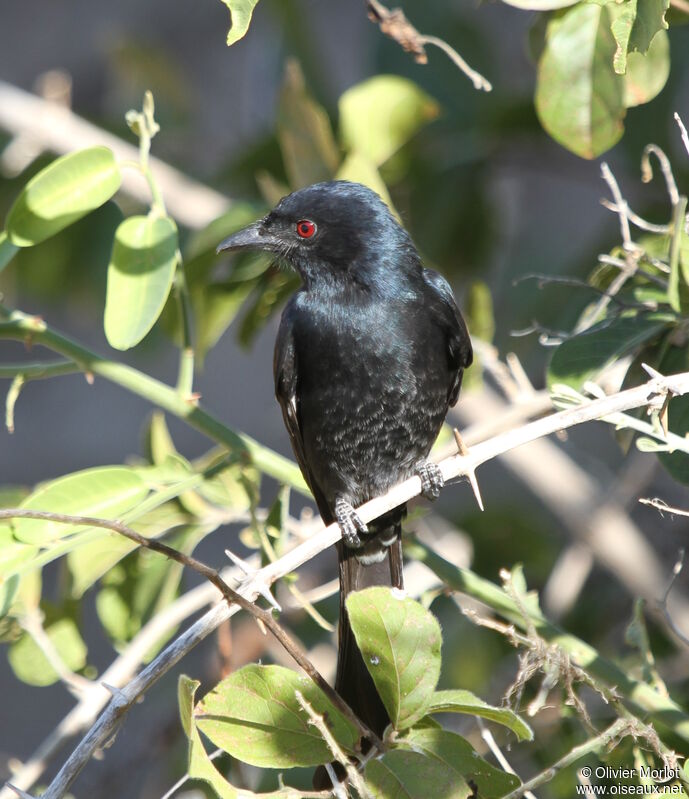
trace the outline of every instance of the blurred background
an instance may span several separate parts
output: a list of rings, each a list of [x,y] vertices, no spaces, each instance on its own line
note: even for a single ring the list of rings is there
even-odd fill
[[[302,69],[305,91],[325,109],[336,131],[338,98],[355,84],[380,73],[406,76],[437,103],[437,115],[381,168],[392,199],[427,262],[448,276],[462,305],[492,297],[495,347],[500,354],[515,353],[537,392],[543,389],[548,352],[538,334],[569,330],[590,297],[567,285],[541,286],[527,275],[587,277],[598,256],[620,241],[617,217],[598,203],[608,192],[600,176],[600,159],[587,162],[564,150],[542,131],[533,108],[535,65],[528,52],[532,14],[499,3],[441,2],[408,3],[404,9],[422,31],[441,35],[494,84],[492,93],[481,93],[438,51],[429,51],[429,65],[419,66],[367,20],[363,3],[261,0],[247,37],[229,49],[224,45],[230,16],[221,1],[192,4],[123,0],[119,3],[35,0],[31,3],[4,3],[0,35],[0,81],[36,93],[56,85],[76,114],[134,144],[123,118],[127,109],[140,107],[144,90],[153,90],[161,131],[152,144],[154,155],[228,198],[259,209],[289,181],[281,155],[279,106],[290,58]],[[466,484],[446,490],[434,513],[411,523],[454,537],[456,550],[480,575],[496,581],[500,568],[523,562],[529,586],[542,591],[545,611],[603,652],[621,652],[636,595],[653,602],[661,597],[689,525],[638,505],[637,497],[661,495],[668,503],[687,507],[686,491],[668,479],[654,457],[621,449],[610,428],[596,423],[554,442],[540,443],[481,468],[479,476],[486,511],[481,515]],[[116,386],[73,376],[29,383],[16,405],[14,434],[0,428],[0,484],[28,485],[91,466],[121,463],[141,453],[150,406]],[[107,347],[102,320],[110,242],[121,215],[111,203],[44,244],[23,252],[0,278],[6,305],[44,316],[51,325],[111,358],[122,359],[166,382],[175,382],[177,355],[161,322],[139,347],[123,355]],[[180,670],[212,684],[227,665],[251,660],[265,643],[247,622],[235,629],[231,658],[213,635],[158,685],[132,713],[102,762],[92,762],[78,782],[75,795],[159,797],[184,769],[185,745],[172,697]],[[228,424],[286,455],[292,455],[272,387],[272,348],[279,317],[250,321],[240,313],[207,354],[194,384],[206,407]],[[668,218],[667,198],[661,181],[642,186],[638,165],[644,144],[653,140],[669,154],[679,186],[689,187],[689,164],[671,114],[677,109],[689,123],[689,25],[671,28],[672,71],[666,87],[652,103],[629,110],[623,140],[605,156],[633,208],[653,222]],[[516,654],[501,639],[466,622],[445,598],[434,605],[446,632],[443,680],[497,702],[515,672]],[[0,780],[9,776],[10,759],[25,760],[74,703],[61,685],[38,689],[19,682],[0,656]],[[478,377],[469,380],[453,423],[479,434],[505,407],[490,375],[483,385]],[[28,164],[11,149],[15,137],[0,125],[0,214],[5,215],[22,184],[54,156],[45,151]],[[542,763],[521,762],[517,746],[510,758],[527,773],[571,748],[570,728],[544,711],[536,722],[537,734],[554,733]],[[652,621],[651,631],[663,672],[688,696],[686,661]],[[114,655],[88,600],[81,621],[91,663],[102,672]],[[173,418],[168,423],[178,450],[190,459],[207,451],[209,442]],[[198,557],[218,565],[235,528],[202,542]],[[679,625],[689,624],[689,585],[682,575],[671,606]],[[314,585],[335,577],[335,558],[329,554],[315,561],[305,583]],[[23,346],[0,341],[0,361],[27,360]],[[296,618],[296,628],[307,643],[322,637],[311,619]],[[571,784],[554,781],[547,795],[570,795]],[[57,597],[61,587],[57,566],[45,578]],[[139,207],[129,195],[116,198],[125,214]],[[331,621],[336,617],[336,599],[320,608]],[[231,261],[219,259],[212,268],[227,272]],[[181,223],[182,238],[190,241],[195,232]],[[277,488],[268,481],[263,488],[268,501]],[[301,501],[294,497],[291,511],[298,516]],[[491,328],[485,313],[476,323]],[[334,648],[322,654],[332,665]]]

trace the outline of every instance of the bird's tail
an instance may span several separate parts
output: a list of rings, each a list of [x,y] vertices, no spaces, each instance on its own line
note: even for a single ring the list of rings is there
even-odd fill
[[[358,648],[349,621],[345,603],[347,597],[351,592],[374,586],[388,586],[403,589],[403,568],[401,538],[401,522],[397,521],[391,529],[394,534],[391,545],[386,546],[381,560],[367,564],[357,559],[356,550],[346,547],[341,541],[338,546],[340,589],[340,609],[337,671],[335,688],[355,713],[372,731],[381,736],[389,722],[389,718]],[[377,537],[383,537],[378,532]]]

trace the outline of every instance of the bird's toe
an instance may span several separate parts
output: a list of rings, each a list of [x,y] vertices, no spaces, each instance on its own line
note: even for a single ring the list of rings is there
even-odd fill
[[[422,493],[424,497],[430,500],[435,500],[439,497],[441,489],[444,487],[445,482],[440,467],[436,464],[428,460],[424,460],[417,465],[415,472],[417,476],[421,479],[422,489]]]

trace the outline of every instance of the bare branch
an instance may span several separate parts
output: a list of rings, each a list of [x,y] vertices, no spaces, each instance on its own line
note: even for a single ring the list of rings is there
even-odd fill
[[[689,134],[686,127],[683,122],[679,114],[676,111],[674,114],[674,118],[680,130],[681,137],[688,155],[689,155]],[[689,8],[689,4],[687,4],[687,8]]]
[[[119,161],[138,161],[138,146],[128,143],[76,115],[69,109],[0,81],[0,126],[16,136],[27,136],[43,149],[62,154],[80,148],[101,145],[109,146]],[[155,158],[150,158],[150,166],[170,213],[182,224],[195,229],[203,227],[226,211],[230,204],[226,197],[188,177],[176,169]],[[123,175],[122,190],[144,203],[150,201],[149,188],[142,176],[133,170],[126,170]]]
[[[399,44],[405,52],[411,53],[417,64],[427,64],[427,56],[425,50],[425,45],[430,45],[440,48],[472,82],[476,90],[492,91],[491,83],[479,73],[470,67],[464,59],[445,41],[437,37],[421,34],[406,17],[402,9],[389,9],[377,0],[367,0],[370,19],[379,26],[381,32],[391,38]]]
[[[659,163],[662,175],[665,181],[667,190],[671,205],[676,206],[679,201],[679,193],[669,160],[663,150],[655,144],[648,144],[644,149],[641,161],[642,182],[647,183],[651,181],[653,177],[653,171],[651,165],[650,156],[655,155]]]
[[[576,407],[543,418],[514,430],[500,434],[473,447],[468,454],[450,456],[439,464],[446,482],[460,476],[469,474],[481,464],[524,444],[578,424],[608,416],[612,413],[646,405],[671,392],[678,395],[689,393],[689,372],[676,375],[656,378],[639,387],[588,402]],[[222,603],[207,613],[157,656],[141,673],[121,690],[131,705],[192,648],[221,623],[238,611],[239,606]],[[42,799],[57,799],[63,796],[95,751],[109,739],[120,721],[122,710],[112,701],[68,759],[45,793]],[[258,584],[267,585],[298,568],[341,538],[339,527],[333,523],[288,552],[278,560],[267,565],[239,589],[243,597],[251,602],[258,594]],[[387,494],[364,504],[357,511],[364,522],[369,522],[420,494],[422,481],[416,475],[390,490]]]

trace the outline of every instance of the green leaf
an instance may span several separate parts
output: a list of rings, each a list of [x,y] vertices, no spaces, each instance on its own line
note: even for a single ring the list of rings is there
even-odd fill
[[[297,63],[291,60],[287,65],[280,99],[277,123],[277,135],[283,157],[285,169],[292,189],[297,189],[318,182],[332,179],[339,163],[339,153],[328,117],[324,109],[313,100],[306,90],[303,75]]]
[[[67,553],[67,564],[72,577],[71,595],[75,598],[79,598],[99,579],[121,560],[138,546],[135,542],[116,534],[107,534],[104,530],[104,535],[81,544]],[[168,502],[129,524],[131,528],[148,538],[155,538],[190,521],[190,517],[181,511],[176,503]],[[162,560],[163,556],[156,556]]]
[[[670,400],[668,408],[668,426],[670,431],[685,438],[689,435],[689,396],[674,397]],[[684,484],[689,484],[689,455],[681,451],[674,452],[658,452],[658,459],[667,471],[678,481]]]
[[[122,222],[116,232],[111,259],[109,264],[104,324],[106,336],[110,345],[119,350],[125,350],[139,343],[150,330],[160,315],[170,291],[178,257],[178,238],[176,224],[168,217],[149,216],[132,216]]]
[[[254,9],[259,0],[221,0],[230,9],[232,23],[227,35],[227,45],[230,46],[245,36],[249,27]]]
[[[2,231],[0,234],[0,273],[6,267],[20,248],[10,241],[6,232]]]
[[[669,29],[665,16],[670,4],[668,0],[638,0],[638,5],[636,11],[636,16],[629,43],[629,50],[645,54],[649,49],[654,39],[659,31]]]
[[[485,799],[496,799],[517,788],[521,783],[518,777],[496,768],[478,756],[469,742],[457,734],[437,727],[429,727],[419,728],[415,727],[408,731],[401,740],[401,744],[408,744],[414,751],[423,753],[430,758],[434,758],[456,772],[457,785],[462,785],[461,781],[474,783],[477,787],[479,795]]]
[[[624,112],[624,79],[613,70],[613,60],[616,50],[616,43],[611,31],[611,19],[608,7],[581,3],[549,22],[547,32],[546,45],[539,63],[535,101],[537,113],[544,128],[558,142],[581,157],[594,158],[613,146],[622,137]]]
[[[460,689],[436,691],[432,696],[427,709],[428,714],[443,712],[463,713],[481,717],[498,723],[507,727],[515,733],[520,740],[533,740],[533,733],[529,726],[513,711],[507,708],[499,708],[488,704],[467,690]]]
[[[219,799],[239,799],[239,795],[236,789],[225,780],[212,763],[204,747],[194,722],[193,711],[195,693],[201,683],[181,674],[178,684],[178,701],[182,726],[189,741],[189,760],[188,771],[189,777],[207,782],[216,792]]]
[[[104,466],[90,469],[67,475],[45,484],[32,493],[20,506],[25,509],[73,515],[115,519],[128,510],[135,507],[146,497],[148,490],[139,475],[131,469],[119,466]],[[49,542],[63,538],[85,528],[55,522],[24,519],[16,519],[14,523],[15,537],[25,543],[45,545]]]
[[[587,380],[593,380],[606,368],[623,356],[634,351],[642,344],[660,333],[668,324],[668,320],[660,315],[646,316],[625,317],[604,321],[586,331],[563,342],[556,350],[550,362],[547,375],[547,383],[550,390],[558,383],[564,383],[579,391]]]
[[[670,71],[670,50],[668,33],[659,30],[645,56],[638,52],[630,52],[627,57],[627,66],[625,78],[625,86],[624,103],[627,108],[647,103],[659,94],[666,84]]]
[[[359,154],[376,167],[384,163],[398,150],[423,126],[439,114],[439,106],[431,97],[410,80],[394,75],[378,75],[354,86],[342,94],[339,100],[339,124],[341,137],[344,148]]]
[[[59,676],[41,650],[26,632],[17,642],[10,646],[8,653],[8,660],[16,676],[25,683],[36,686],[47,686],[57,682]],[[57,621],[44,631],[63,662],[69,670],[75,672],[83,668],[86,664],[87,649],[73,620],[69,618],[64,618]]]
[[[374,587],[350,594],[346,601],[347,612],[358,646],[395,729],[399,730],[411,726],[424,715],[440,674],[441,631],[439,625],[433,614],[416,601],[402,595],[400,591],[383,587]]]
[[[197,706],[196,715],[198,728],[217,746],[233,756],[251,765],[274,768],[321,765],[332,760],[332,753],[297,701],[295,691],[300,691],[318,715],[326,717],[336,740],[345,751],[353,752],[357,739],[357,730],[343,717],[322,692],[310,679],[280,666],[262,666],[251,664],[232,674],[217,685]]]
[[[627,0],[618,5],[614,5],[610,10],[612,16],[611,31],[616,43],[616,50],[614,55],[613,64],[614,69],[617,74],[625,74],[627,67],[627,54],[629,46],[629,41],[637,12],[637,0]]]
[[[365,781],[374,799],[442,799],[466,799],[472,792],[463,779],[458,779],[456,770],[434,758],[428,757],[423,754],[399,748],[390,750],[380,758],[370,760],[365,769]]]
[[[12,206],[6,219],[6,230],[12,244],[18,247],[32,246],[48,238],[103,204],[114,195],[120,186],[121,174],[112,151],[105,147],[98,146],[68,154],[57,159],[30,180]]]

